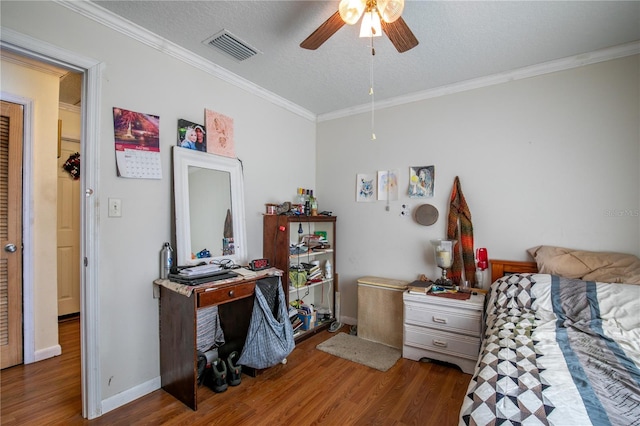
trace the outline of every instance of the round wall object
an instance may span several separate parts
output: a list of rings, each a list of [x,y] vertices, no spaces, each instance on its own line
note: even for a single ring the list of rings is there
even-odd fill
[[[432,205],[428,204],[423,204],[416,208],[414,215],[414,218],[417,223],[422,225],[427,226],[434,224],[438,219],[439,215],[437,208]]]

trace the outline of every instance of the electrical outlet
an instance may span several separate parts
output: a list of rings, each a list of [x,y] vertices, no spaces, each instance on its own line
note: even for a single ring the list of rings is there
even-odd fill
[[[108,216],[111,217],[120,217],[122,216],[121,207],[121,199],[109,198],[108,201]]]
[[[409,204],[403,204],[402,203],[401,208],[400,216],[405,217],[411,216],[410,215],[410,210],[411,208]]]

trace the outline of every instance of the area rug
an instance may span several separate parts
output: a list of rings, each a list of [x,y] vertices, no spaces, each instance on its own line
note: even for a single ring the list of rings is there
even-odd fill
[[[378,343],[362,339],[355,336],[344,333],[340,333],[319,344],[316,348],[329,354],[371,367],[384,372],[391,368],[401,356],[401,350]]]

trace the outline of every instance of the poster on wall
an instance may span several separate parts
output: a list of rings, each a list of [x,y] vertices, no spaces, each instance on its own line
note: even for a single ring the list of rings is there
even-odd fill
[[[398,200],[398,170],[389,170],[387,171],[378,171],[377,175],[378,179],[378,200],[387,200],[391,201]]]
[[[150,179],[162,179],[162,174],[159,139],[159,116],[130,111],[125,109],[113,107],[115,149],[117,173],[118,177]]]
[[[187,120],[179,119],[178,122],[178,132],[177,145],[186,148],[205,152],[207,151],[206,144],[206,134],[205,127]]]
[[[371,202],[376,201],[376,178],[375,174],[357,174],[356,191],[356,202]]]
[[[233,125],[233,119],[220,113],[205,109],[205,123],[208,134],[207,141],[207,152],[228,157],[235,158],[235,151]]]
[[[408,192],[409,198],[420,198],[433,197],[434,193],[435,174],[433,165],[429,166],[420,166],[410,167],[410,174]]]

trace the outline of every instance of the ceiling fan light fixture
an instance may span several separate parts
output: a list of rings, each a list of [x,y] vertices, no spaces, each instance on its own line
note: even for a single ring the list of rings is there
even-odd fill
[[[341,0],[339,6],[339,12],[342,19],[346,24],[353,25],[359,20],[363,13],[366,5],[366,1],[362,0]]]
[[[404,0],[378,0],[377,5],[378,5],[378,9],[383,20],[387,23],[391,23],[397,20],[402,14],[404,7]]]
[[[359,37],[376,37],[381,36],[382,33],[380,17],[378,12],[376,8],[372,8],[363,15],[361,27]]]

